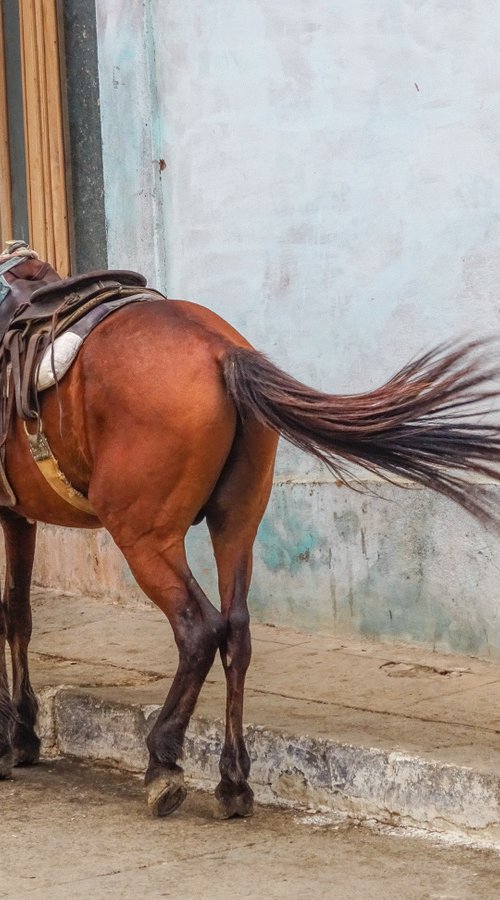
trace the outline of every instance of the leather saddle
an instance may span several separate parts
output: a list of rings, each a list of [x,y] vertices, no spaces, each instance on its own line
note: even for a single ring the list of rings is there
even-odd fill
[[[2,264],[6,263],[7,257],[0,257],[0,281],[4,282],[4,297],[0,294],[0,342],[13,320],[20,322],[46,321],[56,313],[68,312],[77,309],[88,300],[102,292],[115,289],[118,293],[122,287],[145,287],[147,282],[144,276],[134,272],[123,270],[99,270],[65,279],[61,279],[57,272],[47,263],[31,258],[17,257],[17,261],[2,273]]]

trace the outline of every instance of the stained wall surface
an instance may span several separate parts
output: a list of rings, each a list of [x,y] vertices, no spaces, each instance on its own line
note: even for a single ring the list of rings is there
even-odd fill
[[[339,0],[237,0],[151,0],[137,5],[120,0],[96,0],[108,258],[109,267],[137,268],[171,296],[193,298],[224,316],[283,368],[318,388],[347,393],[375,388],[418,351],[452,337],[499,333],[500,248],[500,18],[488,14],[483,0],[456,5],[436,0]],[[259,533],[251,605],[259,619],[299,626],[416,640],[500,659],[499,539],[445,501],[421,490],[406,493],[370,482],[371,494],[362,495],[339,488],[318,464],[286,446],[281,447],[272,501]],[[205,588],[215,593],[215,580],[205,533],[201,525],[188,540],[193,568]],[[116,555],[107,589],[120,597],[137,597],[124,562]],[[109,546],[108,538],[67,536],[72,554],[87,554],[91,573],[96,542]]]

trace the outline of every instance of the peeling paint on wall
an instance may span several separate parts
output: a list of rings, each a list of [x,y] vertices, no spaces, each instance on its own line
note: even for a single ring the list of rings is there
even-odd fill
[[[266,567],[272,572],[282,570],[295,577],[305,564],[313,570],[321,566],[325,556],[327,545],[325,538],[316,528],[312,521],[307,523],[300,514],[300,508],[294,508],[292,495],[290,503],[280,503],[278,499],[284,495],[277,495],[278,504],[273,507],[273,513],[266,516],[262,522],[258,532],[257,541],[261,558]],[[294,494],[293,487],[289,493]]]

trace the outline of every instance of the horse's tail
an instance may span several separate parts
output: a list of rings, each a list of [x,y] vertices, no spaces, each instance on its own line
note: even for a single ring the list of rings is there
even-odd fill
[[[256,350],[233,346],[224,356],[224,375],[227,388],[243,420],[252,416],[303,450],[316,456],[345,484],[351,478],[348,465],[354,463],[390,481],[391,475],[410,479],[449,497],[483,520],[500,521],[492,493],[478,482],[464,480],[460,473],[474,473],[484,479],[500,480],[500,426],[485,422],[484,401],[500,397],[492,381],[498,372],[489,365],[480,344],[475,341],[452,349],[450,345],[439,347],[409,363],[382,387],[364,394],[340,395],[322,393],[304,385],[282,371]]]

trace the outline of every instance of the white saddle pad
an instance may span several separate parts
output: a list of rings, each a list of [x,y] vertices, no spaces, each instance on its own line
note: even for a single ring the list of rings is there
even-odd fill
[[[71,331],[67,331],[55,339],[53,345],[48,347],[43,355],[38,371],[37,384],[38,391],[42,391],[52,386],[64,376],[74,360],[83,342],[83,338]]]

